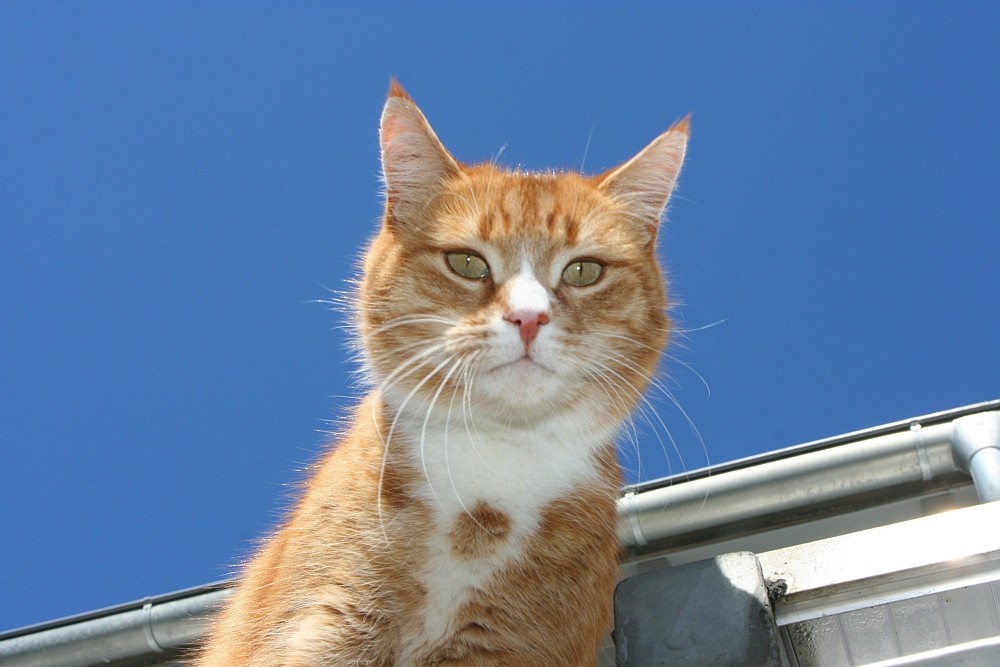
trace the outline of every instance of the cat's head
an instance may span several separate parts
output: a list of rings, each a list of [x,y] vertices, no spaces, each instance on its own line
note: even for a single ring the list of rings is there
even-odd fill
[[[371,377],[392,403],[487,418],[510,423],[527,423],[570,410],[598,420],[625,416],[653,376],[669,330],[665,286],[655,251],[658,224],[678,176],[687,143],[687,122],[682,120],[621,166],[591,178],[574,172],[528,173],[503,169],[493,164],[466,166],[450,156],[406,91],[393,82],[381,120],[381,139],[386,205],[383,223],[366,254],[359,303],[359,330]]]

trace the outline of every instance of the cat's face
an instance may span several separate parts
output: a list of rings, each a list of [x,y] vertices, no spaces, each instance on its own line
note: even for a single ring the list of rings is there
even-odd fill
[[[460,414],[468,413],[509,423],[527,423],[571,409],[596,418],[624,417],[652,376],[668,334],[664,282],[655,254],[656,225],[681,165],[686,129],[670,131],[657,140],[665,145],[651,157],[642,154],[619,169],[591,179],[574,173],[534,174],[506,171],[490,165],[464,166],[451,159],[405,92],[394,88],[381,123],[387,194],[386,218],[367,255],[361,293],[361,334],[371,372],[391,401]]]

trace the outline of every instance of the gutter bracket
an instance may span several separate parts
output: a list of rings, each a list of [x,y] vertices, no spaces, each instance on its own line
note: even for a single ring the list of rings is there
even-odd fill
[[[150,600],[143,605],[142,612],[143,616],[142,623],[143,634],[149,649],[157,653],[161,653],[166,650],[156,639],[154,632],[153,621],[153,602]]]

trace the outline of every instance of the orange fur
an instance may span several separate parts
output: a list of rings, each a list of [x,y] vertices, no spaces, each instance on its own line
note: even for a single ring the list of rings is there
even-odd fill
[[[481,502],[470,512],[459,515],[449,535],[453,554],[463,559],[474,560],[495,552],[499,545],[510,537],[511,525],[510,517],[505,513]]]
[[[351,426],[318,464],[291,516],[251,560],[196,663],[201,666],[481,666],[592,665],[607,627],[617,567],[615,500],[620,481],[613,436],[652,377],[667,336],[666,293],[655,253],[656,228],[681,166],[688,130],[686,118],[621,167],[591,178],[575,173],[536,174],[508,171],[491,164],[464,166],[450,156],[406,92],[393,80],[381,125],[387,213],[366,254],[358,295],[358,332],[374,388],[356,409]],[[600,263],[603,272],[594,283],[577,287],[560,278],[565,267],[580,260]],[[489,274],[471,279],[448,268],[447,253],[471,253],[489,265]]]

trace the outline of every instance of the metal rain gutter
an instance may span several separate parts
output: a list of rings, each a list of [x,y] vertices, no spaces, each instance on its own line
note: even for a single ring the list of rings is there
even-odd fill
[[[785,450],[722,467],[720,473],[712,469],[693,474],[691,479],[680,476],[627,490],[618,504],[618,536],[623,547],[633,554],[713,542],[767,528],[775,528],[841,512],[857,510],[970,483],[964,471],[971,470],[982,500],[1000,499],[1000,401],[993,401]]]
[[[214,584],[119,606],[92,613],[0,634],[0,663],[5,667],[86,667],[94,665],[135,664],[140,660],[166,660],[205,634],[212,615],[232,591],[224,584]]]

